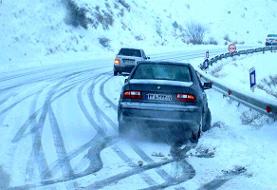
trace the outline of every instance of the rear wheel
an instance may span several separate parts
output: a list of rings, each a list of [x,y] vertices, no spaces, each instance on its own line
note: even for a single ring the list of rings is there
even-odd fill
[[[198,141],[201,135],[203,128],[202,130],[203,126],[203,117],[202,115],[200,122],[198,130],[196,132],[192,132],[192,134],[190,140],[192,143],[198,143]]]
[[[204,132],[210,129],[211,127],[211,113],[209,108],[206,114],[205,121],[205,122],[203,126],[203,130]]]
[[[199,129],[196,133],[192,133],[192,135],[190,139],[191,142],[194,143],[198,143],[198,141],[201,135],[201,127],[199,127]]]

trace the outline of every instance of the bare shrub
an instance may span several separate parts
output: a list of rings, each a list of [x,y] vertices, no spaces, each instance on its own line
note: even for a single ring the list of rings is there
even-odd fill
[[[188,41],[193,44],[203,44],[204,34],[205,36],[206,28],[204,26],[199,23],[196,23],[192,22],[188,24],[187,23],[186,29],[185,31],[188,38]]]
[[[214,45],[218,45],[218,42],[212,37],[210,37],[207,43],[210,44]]]
[[[86,15],[87,11],[86,9],[78,7],[75,2],[74,2],[71,0],[66,0],[68,1],[64,1],[66,5],[68,11],[68,15],[67,24],[73,25],[75,27],[81,26],[82,27],[86,29],[87,29],[89,21],[89,20]]]
[[[265,115],[254,110],[253,110],[249,109],[251,110],[246,110],[241,114],[240,118],[243,125],[250,125],[257,128],[261,127],[266,123],[270,123],[272,122],[271,118],[270,118]]]
[[[111,40],[105,37],[100,37],[102,38],[98,38],[99,43],[104,47],[106,48],[110,48],[110,42]]]
[[[131,8],[129,4],[124,1],[126,0],[118,0],[118,4],[119,3],[129,11],[130,11]]]
[[[94,20],[92,17],[91,22],[91,23],[94,28],[98,28],[97,27],[99,24],[99,22],[102,26],[104,30],[109,29],[109,27],[113,25],[114,20],[112,14],[111,14],[107,12],[102,10],[101,13],[98,9],[95,13],[94,11],[93,17],[94,15]]]
[[[93,9],[89,9],[84,7],[78,7],[78,5],[72,0],[64,0],[65,3],[68,11],[68,17],[66,21],[66,23],[76,27],[80,26],[86,29],[87,29],[89,25],[96,29],[100,25],[102,25],[103,29],[105,30],[112,26],[114,21],[113,16],[113,12],[109,9],[110,5],[106,3],[106,7],[108,7],[108,11],[102,10],[101,11],[99,6],[95,6]]]
[[[224,40],[228,42],[231,42],[230,38],[228,34],[227,33],[224,37]]]
[[[173,28],[177,29],[179,26],[177,22],[175,20],[172,24]]]
[[[139,35],[135,36],[135,39],[138,41],[142,41],[144,39],[143,36]]]
[[[258,84],[257,85],[258,88],[265,91],[267,93],[277,98],[277,75],[272,75],[274,76],[269,76],[269,78],[266,78],[262,79],[260,83]]]

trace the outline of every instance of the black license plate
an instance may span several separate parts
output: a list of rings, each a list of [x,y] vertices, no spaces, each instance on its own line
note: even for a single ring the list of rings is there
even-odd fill
[[[146,99],[149,100],[164,101],[171,101],[173,100],[172,95],[158,94],[146,94]]]

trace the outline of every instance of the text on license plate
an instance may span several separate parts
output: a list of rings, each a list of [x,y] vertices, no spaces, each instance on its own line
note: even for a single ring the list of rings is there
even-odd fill
[[[127,64],[134,64],[135,62],[131,60],[124,60],[124,63]]]
[[[157,94],[147,94],[146,96],[148,100],[153,100],[168,101],[172,101],[172,95]]]

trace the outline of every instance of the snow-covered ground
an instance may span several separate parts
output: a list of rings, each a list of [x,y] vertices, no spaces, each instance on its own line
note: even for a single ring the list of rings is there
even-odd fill
[[[272,190],[277,188],[276,177],[277,165],[275,161],[277,156],[276,146],[277,122],[221,95],[212,89],[207,91],[212,117],[213,128],[203,134],[197,145],[188,144],[177,149],[167,143],[144,140],[134,140],[119,138],[117,127],[117,104],[124,77],[112,75],[113,59],[119,48],[123,46],[144,48],[153,60],[168,60],[190,62],[196,67],[202,62],[207,49],[212,56],[226,51],[226,44],[237,41],[239,48],[262,46],[267,34],[277,27],[276,16],[277,4],[276,0],[228,0],[224,1],[218,0],[211,1],[205,0],[158,0],[148,1],[118,0],[94,1],[82,0],[60,1],[52,0],[35,2],[28,0],[15,1],[1,0],[0,5],[0,72],[0,189],[77,189],[81,188],[92,189],[198,189],[206,190],[221,189],[242,189]],[[254,91],[264,95],[272,94],[272,99],[276,102],[276,53],[238,57],[235,61],[228,59],[211,67],[209,73],[225,83],[249,93],[248,88],[248,68],[256,66],[258,88]],[[215,40],[218,45],[189,45],[186,30],[188,23],[200,23],[206,30],[204,42],[208,44]],[[70,14],[66,2],[73,2],[80,8],[86,11],[85,18],[89,18],[87,28],[70,25]]]
[[[275,160],[277,153],[273,148],[276,144],[275,137],[277,133],[277,122],[261,114],[255,112],[224,97],[214,90],[207,90],[208,97],[213,119],[213,128],[203,134],[197,146],[189,144],[177,150],[166,143],[143,140],[131,140],[118,137],[117,126],[117,104],[124,77],[113,77],[112,72],[112,66],[109,60],[82,62],[74,64],[31,69],[6,74],[1,76],[0,113],[0,167],[1,183],[2,189],[9,187],[44,189],[73,189],[85,187],[89,189],[155,189],[159,188],[178,189],[266,189],[276,189],[276,167]],[[167,57],[181,61],[187,61],[193,53],[188,51],[187,55],[174,53],[170,54],[160,55],[160,59]]]

